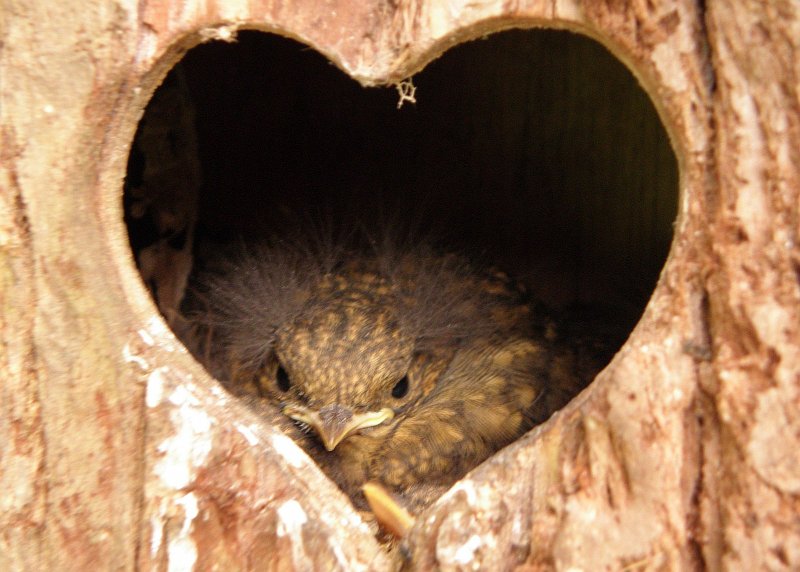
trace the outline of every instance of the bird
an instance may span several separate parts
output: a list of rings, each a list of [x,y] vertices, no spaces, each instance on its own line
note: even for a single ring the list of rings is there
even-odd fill
[[[556,322],[525,288],[502,270],[426,242],[385,238],[355,241],[313,240],[301,237],[274,239],[241,247],[235,255],[225,255],[224,268],[201,278],[205,309],[199,319],[214,350],[202,352],[214,374],[231,390],[246,397],[270,420],[292,436],[359,508],[366,507],[361,487],[370,481],[382,485],[414,511],[420,511],[475,466],[546,419],[578,393],[598,367],[579,373],[575,351],[560,349]]]

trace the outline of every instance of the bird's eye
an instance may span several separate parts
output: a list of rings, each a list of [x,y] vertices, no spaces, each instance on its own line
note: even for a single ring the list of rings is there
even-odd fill
[[[395,385],[392,390],[391,395],[395,398],[401,398],[405,396],[408,392],[409,388],[409,381],[407,376],[403,376]]]
[[[288,374],[283,367],[279,365],[276,374],[276,380],[278,388],[283,392],[285,392],[289,390],[291,386],[291,382]]]

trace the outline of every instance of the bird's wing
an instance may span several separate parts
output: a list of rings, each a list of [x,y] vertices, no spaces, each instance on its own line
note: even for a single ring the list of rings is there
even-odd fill
[[[542,401],[547,388],[548,370],[552,353],[546,345],[527,338],[517,338],[508,340],[483,340],[459,351],[437,383],[436,387],[418,407],[401,421],[386,442],[382,455],[375,459],[374,475],[388,485],[400,488],[411,482],[443,480],[451,482],[481,461],[525,432],[545,413],[536,406]]]

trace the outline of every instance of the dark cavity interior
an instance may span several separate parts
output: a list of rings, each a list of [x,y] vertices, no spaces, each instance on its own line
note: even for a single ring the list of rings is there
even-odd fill
[[[413,77],[417,103],[399,106],[395,87],[363,88],[310,48],[278,36],[252,31],[240,32],[236,43],[211,42],[191,49],[154,97],[180,79],[193,105],[180,129],[157,129],[158,121],[175,122],[181,103],[158,120],[152,101],[141,125],[150,119],[151,135],[165,137],[172,152],[191,149],[184,139],[196,137],[198,162],[181,161],[163,170],[158,199],[147,199],[134,214],[134,188],[151,178],[157,154],[146,155],[134,144],[126,185],[126,212],[133,250],[137,255],[165,237],[171,219],[192,210],[191,200],[169,195],[201,172],[195,232],[179,229],[167,238],[168,247],[179,251],[194,240],[194,265],[202,264],[203,244],[256,237],[290,225],[297,213],[313,218],[316,212],[327,211],[334,225],[356,208],[368,219],[379,209],[392,216],[420,217],[420,226],[459,247],[477,253],[524,282],[535,296],[553,308],[587,308],[627,331],[636,323],[655,285],[669,249],[678,200],[677,163],[665,131],[652,104],[631,73],[601,45],[585,37],[562,31],[510,30],[454,47]],[[153,274],[161,281],[172,271],[167,268]],[[170,216],[153,215],[159,204]]]

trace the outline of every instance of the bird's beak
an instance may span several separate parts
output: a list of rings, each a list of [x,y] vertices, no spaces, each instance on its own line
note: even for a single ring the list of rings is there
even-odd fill
[[[371,411],[355,414],[349,408],[335,404],[324,407],[318,411],[313,411],[302,407],[292,406],[286,406],[282,412],[291,418],[311,426],[317,433],[328,451],[333,451],[339,443],[350,434],[359,429],[376,426],[394,417],[394,411],[389,408],[384,408],[378,411]]]

